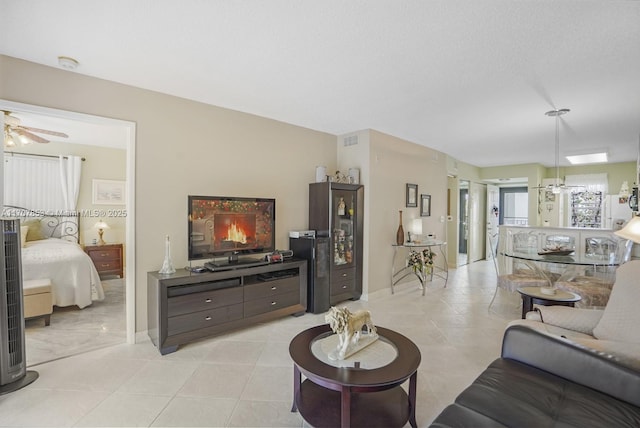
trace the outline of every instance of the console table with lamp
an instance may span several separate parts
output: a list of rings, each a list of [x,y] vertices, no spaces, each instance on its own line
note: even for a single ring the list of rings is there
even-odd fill
[[[414,274],[418,278],[422,291],[422,295],[425,295],[426,283],[428,281],[432,282],[434,276],[443,279],[445,288],[448,280],[448,267],[445,250],[447,242],[438,240],[431,236],[424,237],[422,234],[422,219],[413,219],[411,230],[408,234],[408,241],[400,245],[393,243],[393,253],[391,269],[391,292],[394,293],[395,286],[403,279]],[[408,249],[417,253],[420,260],[420,269],[415,269],[411,264],[407,263],[405,258],[405,265],[397,271],[396,266],[398,255],[400,249]],[[431,251],[436,246],[443,259],[442,265],[434,263],[429,266],[424,257],[424,251],[427,250]],[[406,253],[401,250],[400,253]]]

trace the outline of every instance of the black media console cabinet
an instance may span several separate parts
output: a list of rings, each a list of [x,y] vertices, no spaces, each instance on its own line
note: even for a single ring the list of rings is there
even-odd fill
[[[303,315],[307,308],[307,260],[291,260],[280,263],[217,272],[195,273],[182,269],[171,275],[161,275],[156,272],[148,272],[148,334],[154,344],[163,355],[176,351],[179,345],[224,332],[289,315]]]

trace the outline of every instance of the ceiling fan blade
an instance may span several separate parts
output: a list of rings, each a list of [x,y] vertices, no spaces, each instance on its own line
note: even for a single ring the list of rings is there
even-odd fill
[[[46,130],[37,128],[22,126],[19,127],[25,131],[32,132],[40,133],[67,138],[68,138],[68,135],[64,133],[60,132]]]
[[[14,132],[18,133],[17,134],[25,136],[25,137],[38,143],[49,143],[49,140],[47,140],[28,131],[21,127],[17,127],[19,128],[13,128]]]

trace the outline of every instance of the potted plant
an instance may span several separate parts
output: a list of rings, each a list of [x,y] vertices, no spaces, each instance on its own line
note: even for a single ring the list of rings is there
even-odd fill
[[[434,258],[436,255],[430,248],[426,248],[421,251],[410,250],[410,252],[407,261],[407,266],[412,268],[415,273],[422,272],[426,274],[430,274],[432,270],[434,262]]]

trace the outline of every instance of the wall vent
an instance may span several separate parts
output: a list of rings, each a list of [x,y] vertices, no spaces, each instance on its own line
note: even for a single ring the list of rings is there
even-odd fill
[[[343,138],[343,143],[345,147],[348,146],[357,145],[358,143],[358,136],[356,135],[351,135]]]

